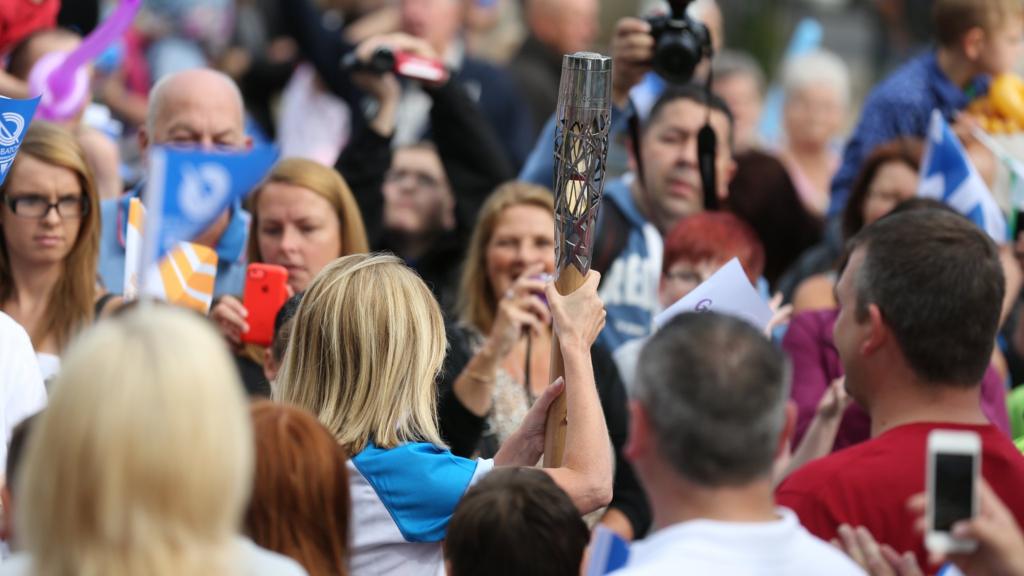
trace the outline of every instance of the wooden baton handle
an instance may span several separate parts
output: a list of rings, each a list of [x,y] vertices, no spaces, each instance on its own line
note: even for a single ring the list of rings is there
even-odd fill
[[[554,400],[549,409],[545,434],[545,445],[543,463],[544,468],[556,468],[561,466],[564,457],[567,427],[567,396],[569,392],[570,383],[566,381],[562,394]],[[570,265],[561,271],[558,278],[555,282],[555,286],[559,294],[566,295],[573,292],[585,283],[585,276],[574,266]],[[551,364],[549,382],[553,382],[559,377],[565,377],[564,362],[557,335],[553,332],[552,339]]]

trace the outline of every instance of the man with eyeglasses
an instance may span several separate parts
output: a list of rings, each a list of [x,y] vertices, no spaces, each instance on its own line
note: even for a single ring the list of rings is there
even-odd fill
[[[209,149],[228,149],[241,150],[251,147],[252,140],[244,132],[244,107],[241,94],[233,81],[222,73],[206,69],[193,69],[166,76],[154,85],[150,93],[146,125],[139,130],[139,146],[144,157],[151,145],[162,144]],[[213,224],[192,241],[215,249],[218,256],[218,267],[214,295],[241,293],[244,285],[246,259],[244,255],[251,216],[239,205],[235,205],[221,214]],[[130,198],[140,196],[144,183],[122,198],[103,201],[101,205],[102,228],[99,271],[105,287],[112,292],[119,293],[123,287],[125,260],[125,240]]]

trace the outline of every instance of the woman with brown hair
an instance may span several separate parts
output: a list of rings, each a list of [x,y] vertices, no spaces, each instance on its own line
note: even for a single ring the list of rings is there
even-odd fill
[[[848,240],[857,234],[860,230],[893,210],[897,205],[914,197],[917,193],[919,168],[923,152],[923,143],[918,139],[904,138],[883,144],[875,148],[864,162],[851,190],[849,199],[841,219],[843,240]],[[829,269],[806,279],[797,286],[793,296],[794,314],[808,310],[829,309],[837,307],[834,294],[834,287],[837,277],[835,266],[842,254],[837,250],[832,253]]]
[[[64,128],[38,120],[29,127],[19,152],[0,190],[0,267],[0,309],[21,324],[29,334],[46,378],[52,377],[59,369],[59,358],[74,335],[93,321],[100,292],[97,287],[97,268],[99,237],[98,198],[91,171],[82,150],[74,136]]]
[[[546,188],[522,182],[510,182],[499,187],[483,206],[466,255],[460,292],[460,320],[470,333],[474,355],[442,399],[440,411],[444,433],[456,453],[491,457],[517,428],[548,383],[552,332],[549,309],[542,298],[545,276],[554,272],[553,196]],[[614,498],[603,520],[628,537],[645,533],[650,520],[647,502],[629,464],[620,455],[626,435],[626,393],[611,356],[601,347],[593,347],[591,354],[597,386],[616,459]]]
[[[259,400],[250,407],[256,448],[256,469],[253,495],[245,516],[244,532],[259,546],[290,557],[300,563],[311,576],[348,576],[348,562],[350,500],[345,451],[312,414],[299,409]]]
[[[348,185],[337,171],[307,159],[289,158],[279,162],[249,199],[252,221],[248,244],[248,262],[280,265],[288,270],[288,285],[293,294],[304,291],[321,269],[336,258],[369,251],[364,224],[358,206]],[[247,389],[252,393],[269,396],[269,389],[262,372],[264,352],[263,347],[241,346],[241,335],[249,329],[247,321],[248,312],[237,296],[223,296],[211,309],[210,315],[230,344],[241,351],[239,366]]]
[[[832,294],[835,267],[842,254],[843,242],[854,235],[863,227],[889,212],[899,203],[915,196],[918,182],[917,174],[923,153],[923,142],[916,138],[901,138],[880,145],[874,149],[864,162],[851,190],[846,206],[838,222],[831,223],[822,242],[804,252],[785,275],[779,279],[776,289],[784,294],[786,301],[794,304],[794,312],[821,307],[833,307],[835,303]]]
[[[325,265],[339,257],[368,251],[365,227],[358,207],[348,185],[337,171],[307,159],[291,158],[280,161],[272,170],[265,181],[249,198],[252,221],[248,242],[248,259],[250,263],[279,264],[288,270],[288,284],[293,293],[302,292]],[[237,298],[225,295],[211,311],[211,316],[220,326],[222,332],[229,341],[236,344],[240,342],[241,333],[247,330],[245,308]]]

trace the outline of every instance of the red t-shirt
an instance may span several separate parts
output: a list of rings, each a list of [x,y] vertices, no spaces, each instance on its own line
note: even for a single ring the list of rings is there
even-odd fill
[[[60,6],[60,0],[0,0],[0,54],[4,54],[11,49],[21,40],[33,31],[55,27]]]
[[[777,504],[792,509],[810,533],[827,541],[835,537],[839,524],[867,527],[879,543],[887,543],[899,552],[914,551],[921,565],[931,574],[939,566],[928,566],[923,535],[914,529],[915,516],[907,510],[906,503],[911,496],[925,490],[927,437],[932,429],[973,430],[981,436],[983,454],[981,473],[1015,516],[1019,525],[1024,526],[1024,458],[1004,433],[994,426],[935,423],[914,423],[894,428],[874,439],[836,452],[829,456],[809,463],[789,476],[776,491]]]

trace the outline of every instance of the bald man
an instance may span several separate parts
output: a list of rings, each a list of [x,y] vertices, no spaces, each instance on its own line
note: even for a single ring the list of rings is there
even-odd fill
[[[138,132],[139,145],[144,158],[151,144],[170,144],[208,149],[227,149],[242,150],[250,148],[253,140],[244,133],[244,107],[239,89],[227,75],[208,69],[193,69],[169,75],[160,80],[150,92],[146,123]],[[218,255],[218,268],[214,295],[242,293],[245,272],[245,252],[250,216],[239,204],[223,212],[214,223],[192,241],[215,249]],[[100,274],[106,289],[119,294],[123,289],[127,219],[129,202],[132,197],[140,197],[144,184],[121,198],[103,201],[101,205],[102,229],[100,251]]]
[[[598,33],[599,19],[599,0],[526,0],[524,7],[529,33],[517,54],[509,64],[509,70],[530,106],[534,122],[534,137],[539,133],[544,123],[554,113],[557,103],[562,55],[590,49]]]

